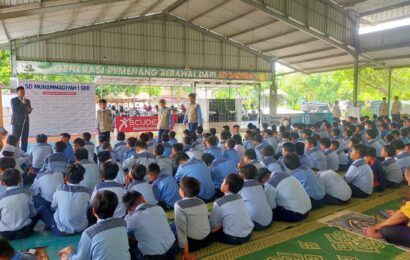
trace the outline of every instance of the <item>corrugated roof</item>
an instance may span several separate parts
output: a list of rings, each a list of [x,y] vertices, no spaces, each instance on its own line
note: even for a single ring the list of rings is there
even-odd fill
[[[368,13],[367,22],[377,22],[402,15],[408,16],[410,12],[410,7],[405,6],[410,0],[327,0],[307,1],[285,0],[274,0],[267,1],[257,0],[120,0],[116,1],[102,0],[64,0],[42,1],[41,6],[38,0],[0,0],[0,43],[6,43],[11,40],[40,36],[116,21],[165,12],[191,25],[205,29],[232,42],[270,56],[275,59],[294,68],[303,71],[337,68],[345,66],[353,66],[353,58],[348,52],[353,52],[347,46],[353,46],[354,19],[342,9],[346,8],[357,13]],[[370,14],[381,8],[391,8],[383,14]],[[334,1],[343,6],[335,6]],[[400,9],[392,7],[402,5]]]

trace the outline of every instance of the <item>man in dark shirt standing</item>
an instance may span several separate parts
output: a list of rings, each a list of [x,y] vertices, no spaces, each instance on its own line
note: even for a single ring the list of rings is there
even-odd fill
[[[24,87],[20,86],[17,89],[17,97],[11,99],[11,103],[12,115],[11,119],[12,129],[12,134],[18,137],[19,141],[21,138],[21,146],[22,150],[26,152],[27,150],[29,131],[29,114],[33,111],[30,100],[25,98],[25,91]]]

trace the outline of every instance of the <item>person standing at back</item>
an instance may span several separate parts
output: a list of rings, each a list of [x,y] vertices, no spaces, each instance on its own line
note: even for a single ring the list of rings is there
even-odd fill
[[[342,116],[341,113],[341,111],[339,105],[339,101],[335,101],[335,103],[332,109],[333,118],[338,119],[336,120],[340,120]]]
[[[188,95],[189,101],[190,103],[183,120],[184,125],[188,124],[188,128],[191,134],[194,134],[197,127],[202,125],[203,121],[202,119],[202,115],[200,107],[200,105],[196,103],[196,94],[192,93]]]
[[[29,114],[33,111],[30,100],[25,98],[25,88],[21,86],[16,89],[17,91],[17,97],[13,98],[10,103],[11,104],[12,114],[11,120],[12,128],[12,134],[18,137],[19,141],[21,138],[21,147],[24,152],[27,152],[28,141],[29,129]]]
[[[392,121],[397,122],[401,121],[400,120],[400,114],[402,109],[402,105],[400,101],[398,96],[395,96],[391,108],[391,113]]]
[[[107,102],[105,99],[101,99],[99,102],[100,109],[97,111],[97,115],[98,131],[99,135],[104,136],[109,143],[110,140],[110,133],[113,132],[113,120],[112,113],[110,109],[107,109]]]
[[[386,99],[384,96],[382,99],[382,103],[380,104],[379,111],[379,116],[388,116],[388,106],[386,100]]]
[[[170,109],[166,106],[166,102],[165,99],[160,99],[159,104],[160,107],[158,113],[158,122],[157,126],[158,130],[158,143],[161,143],[161,138],[163,134],[168,134],[169,130],[172,129],[172,114]]]

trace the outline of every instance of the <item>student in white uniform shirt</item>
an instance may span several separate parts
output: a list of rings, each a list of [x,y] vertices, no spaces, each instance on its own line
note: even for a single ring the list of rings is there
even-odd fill
[[[133,259],[150,259],[150,257],[158,259],[174,259],[178,251],[177,243],[174,235],[168,223],[167,217],[164,211],[160,206],[150,205],[146,203],[143,196],[138,191],[131,191],[123,196],[123,201],[127,209],[127,214],[125,218],[130,239],[136,241],[133,243],[138,245],[130,248],[133,255]]]
[[[406,152],[405,149],[405,143],[401,140],[393,140],[391,144],[396,148],[396,153],[395,158],[398,162],[402,171],[403,174],[408,167],[410,167],[410,153]]]
[[[225,195],[215,201],[213,207],[210,217],[210,224],[213,231],[212,236],[212,240],[228,244],[238,245],[249,241],[251,237],[254,225],[250,217],[243,200],[238,193],[243,188],[244,181],[236,174],[230,174],[225,179],[221,186],[221,190]]]
[[[36,141],[37,143],[33,146],[29,155],[30,159],[30,162],[34,172],[37,174],[44,165],[44,161],[47,156],[52,153],[53,153],[53,150],[51,145],[47,143],[47,136],[43,134],[40,134],[36,136]]]
[[[326,194],[323,200],[324,203],[330,205],[340,205],[348,203],[350,201],[352,194],[351,188],[349,186],[341,176],[335,172],[331,170],[321,171],[317,173],[319,180],[321,180],[325,187]]]
[[[120,161],[123,157],[125,153],[128,149],[127,143],[125,140],[125,133],[123,132],[118,132],[117,135],[117,142],[114,144],[113,151],[115,151],[117,155],[117,160]]]
[[[100,170],[101,177],[103,182],[98,183],[95,187],[90,199],[91,205],[95,197],[98,192],[104,190],[108,190],[114,192],[117,196],[119,202],[114,214],[114,218],[122,218],[126,215],[126,210],[124,205],[122,201],[122,198],[124,194],[124,185],[115,181],[119,172],[119,167],[117,163],[111,161],[107,161],[101,165]]]
[[[83,166],[85,170],[84,178],[79,185],[83,186],[88,187],[91,191],[94,190],[95,186],[99,183],[101,182],[101,178],[98,166],[93,162],[88,161],[88,151],[84,148],[80,148],[75,151],[75,158],[76,162]]]
[[[86,229],[82,234],[77,248],[77,252],[70,246],[63,249],[59,252],[60,258],[69,260],[76,259],[86,260],[90,259],[97,260],[110,260],[114,259],[129,260],[130,258],[129,246],[126,223],[123,219],[113,218],[114,211],[118,204],[117,197],[112,191],[101,191],[97,194],[92,207],[93,214],[98,220],[96,224]]]
[[[245,147],[243,145],[242,140],[240,135],[233,135],[232,138],[235,142],[235,144],[234,148],[237,152],[240,160],[242,160],[244,155],[245,149]]]
[[[53,197],[53,200],[50,208],[44,206],[39,209],[39,214],[42,220],[51,230],[54,235],[59,236],[63,236],[80,232],[84,230],[89,224],[87,216],[87,212],[90,204],[89,203],[91,196],[91,190],[88,188],[80,185],[80,183],[84,177],[85,169],[79,164],[71,164],[65,173],[65,184],[60,185],[57,189]]]
[[[244,154],[244,156],[243,158],[238,165],[238,168],[242,167],[247,164],[252,164],[258,169],[262,168],[263,167],[261,163],[257,160],[257,156],[255,150],[251,149],[247,149]]]
[[[312,208],[311,201],[304,188],[296,178],[284,172],[270,173],[267,169],[263,168],[258,171],[257,181],[264,185],[268,201],[273,213],[273,219],[281,221],[294,222],[300,221],[308,217],[309,213]]]
[[[12,169],[15,168],[16,164],[15,159],[13,158],[7,157],[4,157],[0,158],[0,177],[2,173],[8,169]],[[0,196],[5,192],[7,187],[2,185],[0,180]]]
[[[342,171],[347,171],[347,170],[349,166],[349,160],[347,157],[347,156],[343,150],[343,148],[340,148],[340,146],[339,142],[334,140],[335,141],[331,141],[331,144],[330,149],[338,155],[339,165],[339,170]]]
[[[15,169],[8,169],[1,174],[1,185],[7,189],[0,195],[0,210],[1,214],[0,219],[0,236],[1,236],[9,240],[16,239],[25,238],[31,235],[38,220],[33,204],[31,196],[24,189],[21,185],[22,181],[20,173]]]
[[[386,173],[387,185],[388,188],[397,188],[401,186],[404,180],[403,174],[402,172],[399,164],[394,157],[396,153],[396,148],[391,145],[387,145],[383,147],[382,152],[382,157],[384,157],[384,161],[382,162],[383,168],[384,169]]]
[[[55,144],[56,153],[49,155],[46,159],[46,163],[40,173],[36,175],[36,177],[30,189],[33,199],[34,205],[36,209],[43,205],[50,207],[55,192],[58,186],[64,183],[64,172],[68,164],[68,158],[60,151],[64,150],[65,145],[66,144],[60,141]]]
[[[191,159],[195,158],[200,160],[203,154],[203,149],[194,149],[196,148],[192,147],[193,143],[193,140],[191,136],[187,136],[183,138],[184,147],[185,145],[187,148],[186,153],[190,158]]]
[[[108,161],[114,162],[113,161],[111,157],[111,153],[107,151],[102,151],[104,152],[99,152],[97,156],[98,160],[100,166],[104,163]],[[119,169],[117,176],[114,180],[115,181],[123,185],[125,185],[125,179],[126,175],[123,169],[122,168],[121,163],[117,162],[116,164],[118,165]]]
[[[331,149],[330,148],[331,144],[331,140],[328,138],[322,138],[320,142],[320,146],[326,157],[326,161],[327,169],[328,170],[338,171],[339,167],[339,157],[337,153]]]
[[[262,152],[263,158],[261,162],[260,163],[271,172],[276,172],[283,171],[282,167],[278,161],[274,158],[274,148],[271,146],[267,146],[263,148]]]
[[[155,205],[159,203],[158,202],[153,192],[152,185],[145,181],[144,182],[145,177],[147,174],[147,169],[144,165],[138,164],[137,164],[133,166],[132,170],[129,171],[126,182],[127,183],[126,188],[127,191],[137,191],[142,194],[142,195],[147,203],[151,205]]]
[[[344,178],[352,190],[352,197],[361,198],[365,198],[369,196],[373,193],[373,189],[374,179],[373,172],[370,166],[366,162],[364,158],[367,153],[367,149],[365,145],[359,144],[354,146],[350,155],[350,156],[353,161],[352,165],[349,168]]]
[[[182,199],[176,202],[174,207],[175,217],[175,221],[174,225],[179,245],[179,248],[183,249],[183,257],[191,252],[207,247],[211,242],[211,231],[208,216],[208,211],[205,202],[197,197],[200,191],[200,185],[199,181],[192,177],[185,177],[181,179],[179,193]]]
[[[270,207],[263,187],[259,182],[255,180],[257,174],[257,170],[255,166],[251,164],[248,164],[243,167],[239,169],[239,176],[244,179],[244,184],[243,188],[239,192],[239,193],[244,201],[249,214],[254,224],[254,230],[259,231],[263,230],[269,227],[272,223],[272,211]]]
[[[95,144],[91,142],[91,138],[92,138],[91,134],[89,132],[85,132],[82,134],[82,138],[83,138],[85,142],[84,147],[88,152],[89,157],[88,158],[89,161],[96,162],[95,155]]]
[[[173,168],[172,161],[169,157],[165,157],[163,154],[165,149],[163,144],[157,144],[153,152],[153,153],[156,158],[156,164],[158,164],[161,170],[161,173],[165,173],[171,175],[172,177],[173,173]]]
[[[123,169],[132,169],[134,165],[138,164],[142,164],[143,165],[147,168],[151,163],[156,163],[156,157],[152,154],[152,150],[150,153],[147,149],[147,143],[143,141],[137,141],[136,146],[136,154],[124,161],[123,162]]]

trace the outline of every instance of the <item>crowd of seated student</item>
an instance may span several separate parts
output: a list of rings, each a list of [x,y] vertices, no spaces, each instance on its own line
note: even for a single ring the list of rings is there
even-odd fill
[[[376,191],[380,192],[387,188],[398,188],[403,182],[405,173],[407,181],[410,164],[410,119],[396,124],[385,117],[372,121],[367,118],[350,118],[346,121],[329,123],[325,121],[310,125],[302,124],[269,128],[264,124],[262,131],[250,123],[243,139],[238,124],[231,129],[226,125],[219,136],[214,128],[204,133],[203,127],[198,127],[195,135],[185,130],[179,143],[173,130],[155,140],[152,133],[142,133],[139,138],[131,137],[125,140],[125,133],[117,133],[117,142],[112,146],[104,137],[100,137],[97,148],[91,141],[91,135],[86,133],[70,142],[71,136],[67,133],[61,134],[61,140],[55,143],[54,150],[47,142],[47,136],[39,133],[29,155],[22,152],[15,136],[9,135],[0,157],[1,184],[0,189],[0,235],[8,239],[29,237],[40,218],[54,235],[61,236],[83,233],[76,253],[71,247],[61,250],[61,257],[71,259],[110,259],[112,247],[119,251],[116,257],[123,254],[123,259],[156,256],[171,258],[180,250],[185,254],[205,247],[214,241],[232,244],[240,244],[249,241],[253,232],[265,229],[277,220],[293,222],[307,218],[310,211],[328,204],[339,205],[348,203],[351,197],[364,198]],[[386,236],[392,241],[396,230],[390,225],[398,225],[409,216],[407,207],[403,207],[395,216],[401,215],[394,221],[387,221],[365,232],[371,236]],[[175,210],[175,222],[169,227],[164,210]],[[209,218],[205,202],[215,202]],[[394,137],[388,144],[384,142],[389,135]],[[404,240],[398,243],[409,243],[407,232]],[[337,170],[348,170],[343,177]],[[29,187],[29,193],[23,188],[23,184]]]

